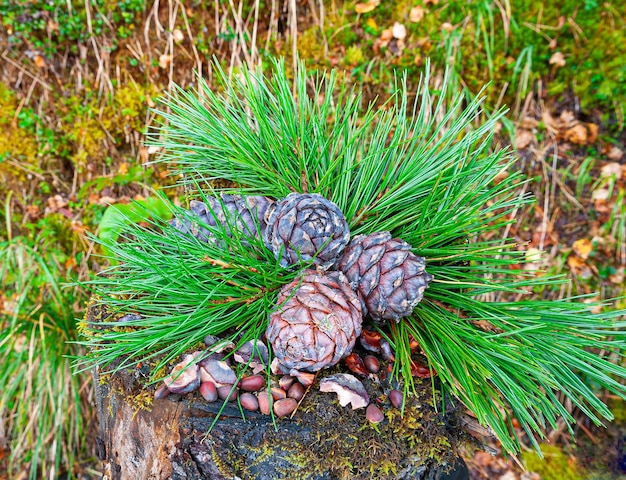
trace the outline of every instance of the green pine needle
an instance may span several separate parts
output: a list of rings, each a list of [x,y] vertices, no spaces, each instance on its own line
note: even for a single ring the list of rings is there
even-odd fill
[[[270,75],[245,70],[231,80],[218,66],[219,92],[200,80],[196,91],[177,90],[166,102],[163,127],[151,133],[151,143],[164,149],[163,161],[171,164],[190,187],[208,190],[216,179],[234,185],[224,191],[282,198],[291,192],[317,192],[334,201],[346,215],[353,235],[386,230],[411,244],[415,253],[427,259],[427,269],[435,278],[412,316],[392,327],[389,338],[396,350],[395,374],[403,379],[407,393],[413,388],[409,335],[417,339],[444,387],[473,411],[481,422],[490,426],[509,453],[520,449],[509,415],[514,415],[535,446],[546,426],[555,426],[559,417],[571,424],[574,420],[561,401],[566,398],[597,423],[613,417],[595,393],[604,388],[626,399],[626,370],[620,365],[624,347],[623,311],[590,314],[590,306],[578,301],[496,301],[534,292],[564,280],[522,270],[523,256],[511,239],[500,238],[514,211],[533,200],[518,194],[524,179],[512,170],[512,155],[494,147],[494,130],[504,112],[498,112],[485,120],[478,98],[465,105],[465,97],[446,91],[447,79],[437,94],[430,91],[428,74],[423,78],[414,105],[409,105],[405,81],[383,106],[363,108],[360,93],[336,88],[337,75],[310,75],[301,64],[290,79],[282,62],[276,61]],[[87,331],[90,356],[82,360],[85,368],[95,363],[111,370],[154,359],[153,380],[163,377],[165,364],[200,343],[206,335],[226,335],[239,342],[263,335],[279,289],[300,273],[282,268],[260,240],[247,245],[243,238],[231,238],[219,227],[213,231],[223,242],[221,248],[178,233],[163,220],[157,218],[147,228],[132,224],[124,228],[122,243],[104,242],[118,264],[92,283],[102,302],[120,314]],[[115,317],[129,312],[141,314],[141,319],[119,325]],[[500,184],[495,179],[505,167],[510,175]],[[175,215],[183,218],[186,211],[172,207]]]

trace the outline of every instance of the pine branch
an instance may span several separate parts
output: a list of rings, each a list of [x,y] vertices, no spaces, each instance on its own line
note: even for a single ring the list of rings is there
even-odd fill
[[[625,368],[609,359],[620,358],[624,350],[624,323],[616,321],[624,311],[609,311],[594,315],[579,300],[505,302],[481,301],[528,294],[564,280],[523,270],[524,256],[511,239],[501,239],[499,234],[511,221],[511,213],[532,200],[517,194],[524,180],[512,169],[513,159],[507,151],[494,149],[494,130],[504,112],[498,112],[474,127],[483,117],[479,98],[465,105],[460,95],[450,104],[445,80],[437,96],[429,90],[427,74],[422,80],[415,104],[409,105],[404,81],[383,108],[363,107],[359,91],[336,91],[336,75],[309,75],[302,64],[295,72],[295,96],[283,63],[277,61],[270,75],[245,70],[231,81],[217,66],[217,76],[222,90],[212,89],[200,78],[197,91],[176,90],[161,113],[167,125],[151,133],[152,144],[164,148],[163,162],[171,163],[191,186],[205,188],[215,179],[231,181],[230,193],[264,195],[279,199],[293,191],[320,193],[335,202],[348,218],[352,235],[387,230],[411,244],[415,253],[427,258],[427,269],[435,278],[412,316],[390,329],[397,359],[395,369],[409,391],[412,387],[409,335],[417,339],[444,386],[470,408],[482,423],[490,425],[508,452],[520,449],[508,412],[512,412],[533,442],[560,418],[571,424],[573,418],[556,397],[559,391],[596,423],[612,415],[588,385],[594,384],[626,399]],[[294,271],[284,270],[260,240],[249,243],[221,227],[209,228],[219,244],[204,243],[178,232],[157,218],[149,228],[131,225],[125,229],[123,243],[105,242],[119,264],[91,283],[105,304],[118,313],[136,312],[142,319],[122,324],[113,319],[99,326],[85,343],[94,354],[84,362],[113,368],[159,357],[155,371],[209,335],[236,335],[241,331],[247,339],[264,331],[279,288],[294,279],[307,264]],[[496,180],[504,167],[510,172],[504,183]],[[177,217],[185,217],[185,210],[173,208]]]

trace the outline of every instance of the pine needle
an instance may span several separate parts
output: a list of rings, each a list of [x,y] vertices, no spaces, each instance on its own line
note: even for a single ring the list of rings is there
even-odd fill
[[[437,94],[430,91],[428,74],[422,79],[415,103],[410,106],[404,80],[383,107],[364,106],[359,92],[338,88],[336,74],[309,74],[301,63],[295,72],[295,95],[283,62],[275,61],[270,75],[246,69],[231,80],[217,65],[218,91],[199,79],[197,90],[176,89],[160,113],[165,125],[151,134],[151,143],[166,151],[160,161],[170,164],[190,187],[209,190],[217,179],[235,186],[221,189],[230,193],[264,195],[279,199],[294,191],[320,193],[335,202],[348,218],[352,234],[388,231],[411,244],[415,253],[427,259],[427,269],[435,279],[413,314],[388,332],[396,352],[395,374],[403,380],[407,393],[413,389],[409,335],[416,339],[445,389],[461,400],[483,424],[489,425],[509,453],[520,449],[510,414],[516,418],[535,446],[548,426],[554,427],[560,417],[570,424],[575,421],[556,396],[560,392],[597,424],[613,416],[595,394],[601,388],[626,399],[626,369],[620,365],[624,347],[624,312],[605,309],[596,315],[579,299],[552,301],[533,300],[531,295],[564,280],[523,270],[524,257],[512,240],[493,237],[511,222],[510,214],[533,199],[517,195],[524,180],[514,169],[511,154],[494,146],[494,130],[504,111],[483,118],[480,99],[470,100],[446,91],[447,79]],[[283,269],[260,240],[250,244],[216,227],[213,232],[223,244],[219,247],[180,234],[158,217],[147,228],[131,224],[124,229],[122,243],[105,242],[118,264],[91,283],[102,300],[115,314],[106,322],[91,330],[85,343],[92,355],[82,360],[84,368],[94,364],[115,369],[158,358],[155,372],[208,335],[252,336],[263,333],[279,289],[309,265],[301,265],[297,271]],[[115,318],[131,311],[142,318],[120,326]],[[483,299],[511,298],[515,294],[529,300],[496,302]],[[497,182],[497,175],[506,168],[510,174],[504,182]],[[175,216],[185,217],[185,211],[172,206]]]

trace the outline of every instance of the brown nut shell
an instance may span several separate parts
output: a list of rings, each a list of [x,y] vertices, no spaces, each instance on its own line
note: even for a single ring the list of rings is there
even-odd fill
[[[394,407],[400,409],[403,407],[404,401],[404,396],[402,392],[398,390],[391,390],[389,394],[389,399]]]
[[[297,405],[297,401],[292,398],[285,398],[275,402],[273,408],[275,414],[279,417],[284,417],[292,413],[296,409]]]
[[[263,390],[264,391],[259,392],[258,397],[259,408],[260,412],[268,416],[272,410],[274,401],[271,395],[269,395],[267,391]]]
[[[216,386],[211,382],[203,382],[200,386],[199,390],[204,399],[208,402],[215,402],[218,398],[218,394]]]
[[[382,422],[384,418],[382,411],[374,404],[370,404],[366,410],[366,418],[372,423],[376,424]]]
[[[241,380],[239,385],[241,390],[249,392],[257,391],[262,389],[265,385],[265,378],[260,375],[252,375],[247,377],[246,377]]]
[[[305,388],[302,384],[295,382],[289,389],[287,393],[287,396],[296,400],[296,401],[300,401],[303,397],[305,392]]]
[[[245,392],[240,395],[239,400],[242,407],[243,408],[249,411],[255,411],[259,409],[259,402],[256,396],[249,392]]]
[[[380,369],[380,362],[376,356],[372,355],[368,355],[363,358],[363,362],[368,371],[372,373],[378,373]]]

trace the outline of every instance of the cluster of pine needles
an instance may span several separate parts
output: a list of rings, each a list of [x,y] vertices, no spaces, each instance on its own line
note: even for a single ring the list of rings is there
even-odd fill
[[[446,80],[437,92],[430,91],[428,74],[424,75],[413,103],[403,80],[385,104],[364,105],[358,90],[338,87],[335,73],[309,74],[302,64],[292,71],[276,60],[269,74],[246,69],[231,77],[218,68],[219,90],[212,89],[200,78],[196,90],[177,90],[166,99],[161,112],[162,126],[152,132],[150,141],[164,152],[158,161],[167,162],[196,199],[222,192],[282,198],[292,192],[316,192],[333,201],[344,212],[353,235],[388,231],[412,245],[414,253],[427,259],[427,269],[435,278],[412,315],[386,331],[396,353],[396,372],[408,394],[412,391],[410,336],[417,340],[445,390],[463,402],[483,424],[490,425],[506,451],[517,452],[521,446],[512,422],[515,417],[536,448],[540,437],[562,417],[570,426],[575,420],[562,402],[568,400],[598,424],[613,416],[596,394],[602,388],[626,399],[626,370],[622,365],[625,331],[624,312],[604,308],[602,313],[592,313],[593,306],[578,299],[541,301],[535,293],[565,280],[523,269],[524,253],[512,240],[500,236],[516,210],[533,199],[518,194],[525,179],[513,170],[513,155],[498,147],[493,135],[504,111],[484,115],[479,98],[470,101],[447,90]],[[149,222],[125,224],[120,242],[104,242],[116,263],[91,283],[101,302],[118,315],[134,313],[141,317],[120,326],[115,320],[86,331],[88,356],[80,360],[84,369],[96,364],[105,371],[148,362],[153,365],[154,382],[164,375],[166,364],[201,343],[206,334],[228,337],[239,343],[262,337],[280,288],[311,264],[302,263],[297,269],[283,269],[262,242],[228,235],[223,227],[209,228],[222,245],[209,244],[178,232],[156,214]],[[187,210],[171,205],[171,214],[193,220]],[[511,173],[500,183],[498,174],[505,168]]]

